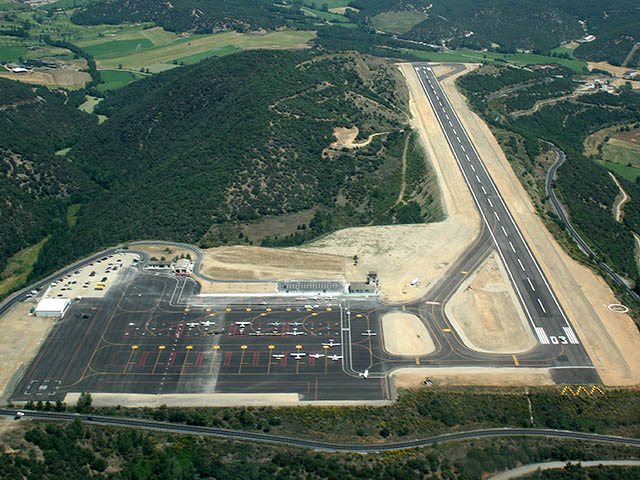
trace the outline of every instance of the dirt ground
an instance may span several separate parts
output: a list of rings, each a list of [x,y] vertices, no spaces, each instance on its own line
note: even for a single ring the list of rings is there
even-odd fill
[[[466,279],[452,297],[446,307],[447,316],[465,344],[476,350],[494,353],[515,353],[527,351],[536,346],[536,341],[522,309],[511,287],[505,271],[497,254],[493,253],[481,264],[479,268]]]
[[[636,354],[640,342],[640,333],[630,316],[611,312],[606,305],[618,302],[604,280],[585,267],[570,258],[543,225],[532,204],[495,139],[484,122],[468,108],[464,98],[455,88],[450,78],[443,82],[444,88],[471,137],[533,252],[539,262],[560,302],[587,350],[605,385],[634,385],[640,383],[640,355]]]
[[[334,130],[334,135],[337,140],[331,144],[331,147],[338,149],[343,148],[348,148],[350,149],[363,147],[370,144],[374,137],[387,134],[389,132],[380,132],[369,135],[367,139],[361,142],[355,142],[356,139],[359,133],[359,128],[357,127],[348,128],[344,127],[336,127]]]
[[[297,250],[338,254],[347,257],[358,256],[358,265],[354,267],[353,262],[347,262],[347,280],[352,281],[362,281],[368,271],[377,271],[380,281],[380,293],[385,301],[394,302],[415,300],[423,296],[445,271],[447,266],[457,258],[472,241],[479,231],[479,216],[464,180],[414,72],[410,64],[402,64],[398,66],[406,79],[410,94],[410,108],[412,116],[412,126],[419,132],[421,141],[437,176],[442,198],[443,208],[448,218],[441,222],[422,225],[405,225],[351,228],[336,232]],[[411,280],[417,277],[421,283],[415,287],[410,287]]]
[[[11,79],[27,83],[42,85],[71,87],[76,86],[80,87],[84,86],[86,82],[90,81],[91,77],[88,73],[71,70],[52,70],[44,72],[35,72],[20,74],[6,73],[4,72],[0,73],[0,77]]]
[[[626,67],[615,66],[610,64],[606,62],[588,62],[587,65],[589,70],[597,69],[609,72],[610,73],[617,77],[623,77],[624,73],[629,71],[633,71],[640,72],[640,71],[632,68]]]
[[[393,355],[426,355],[432,353],[435,349],[433,341],[425,325],[416,315],[399,312],[382,315],[383,346],[386,351]]]
[[[309,279],[327,279],[344,280],[346,259],[335,252],[333,254],[303,253],[294,250],[282,249],[276,249],[248,246],[230,246],[204,250],[204,256],[201,271],[206,275],[217,279],[232,280],[264,280]]]
[[[0,317],[0,331],[4,332],[0,337],[0,401],[5,400],[11,392],[6,388],[15,386],[10,384],[13,376],[20,367],[26,368],[38,351],[56,321],[50,318],[37,317],[29,313],[29,309],[36,304],[26,303],[18,303],[8,312]]]
[[[152,244],[147,244],[143,245],[132,245],[130,249],[144,251],[150,255],[150,257],[154,257],[160,260],[163,256],[167,260],[171,260],[175,257],[186,256],[187,254],[193,257],[193,253],[189,250],[171,246],[158,245]]]
[[[201,294],[217,294],[221,295],[226,294],[268,294],[276,292],[276,282],[246,283],[232,283],[210,282],[199,279],[197,280],[201,285]]]
[[[449,368],[417,367],[400,369],[391,373],[390,380],[395,388],[413,388],[424,387],[423,381],[427,378],[431,379],[434,385],[442,386],[453,385],[514,386],[526,385],[531,386],[538,386],[555,385],[547,369],[519,368],[493,368],[471,367]]]

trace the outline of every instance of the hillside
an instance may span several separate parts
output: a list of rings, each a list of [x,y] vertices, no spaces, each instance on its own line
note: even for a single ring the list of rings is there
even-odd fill
[[[623,61],[635,43],[639,41],[640,9],[633,0],[615,0],[604,3],[597,0],[588,0],[581,2],[540,0],[526,1],[494,0],[480,3],[469,0],[430,1],[424,0],[355,0],[351,4],[360,9],[360,21],[390,33],[397,33],[401,38],[454,48],[462,47],[495,49],[502,51],[528,50],[546,52],[566,41],[581,39],[588,33],[597,36],[595,41],[582,44],[576,51],[576,55],[591,60],[606,60],[618,65]],[[634,59],[635,64],[640,59],[637,55]]]
[[[401,162],[410,131],[406,130],[402,88],[391,62],[351,54],[320,56],[305,52],[254,51],[211,60],[154,76],[108,94],[97,110],[110,118],[74,145],[67,157],[103,189],[81,208],[76,226],[46,243],[37,271],[41,273],[70,258],[70,252],[79,255],[78,246],[87,251],[106,245],[134,239],[159,238],[211,245],[247,242],[269,245],[292,245],[337,228],[370,223],[408,223],[432,217],[433,186],[428,188],[418,179],[412,179],[404,203],[396,204],[401,186]],[[359,127],[358,143],[377,133],[366,146],[347,148],[333,146],[335,128]],[[285,220],[286,227],[270,228],[269,219]]]
[[[45,88],[34,89],[18,82],[0,79],[0,204],[0,273],[6,264],[7,259],[18,251],[37,242],[50,233],[54,224],[65,217],[68,204],[87,195],[95,188],[85,175],[62,156],[56,156],[55,152],[69,146],[88,132],[96,120],[72,106],[73,100],[63,93],[50,91]]]
[[[240,31],[263,29],[271,30],[284,26],[294,27],[304,22],[305,15],[298,8],[292,9],[285,6],[275,6],[272,0],[174,0],[170,2],[159,2],[152,0],[110,0],[102,2],[92,2],[75,12],[72,17],[73,22],[80,25],[119,24],[127,22],[153,22],[169,31],[178,32],[193,31],[197,33],[210,33],[214,31],[233,29]]]

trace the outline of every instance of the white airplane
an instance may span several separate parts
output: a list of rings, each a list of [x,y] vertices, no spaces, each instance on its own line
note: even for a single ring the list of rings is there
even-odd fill
[[[283,354],[273,354],[272,357],[278,359],[282,359],[286,356]]]
[[[288,331],[284,333],[287,335],[291,335],[295,336],[300,335],[306,335],[306,332],[295,330],[291,331]]]
[[[235,322],[235,324],[242,328],[243,328],[250,324],[252,322],[248,321],[239,321]]]
[[[323,346],[334,347],[334,346],[338,346],[342,345],[340,343],[336,343],[333,339],[329,339],[329,341],[325,343],[322,343]]]
[[[344,357],[341,355],[334,354],[332,355],[327,356],[327,358],[332,359],[330,360],[336,361],[341,359]]]
[[[288,322],[289,327],[290,326],[294,326],[294,327],[303,325],[303,323],[301,322]]]
[[[276,322],[271,322],[267,324],[270,326],[281,326],[283,323],[279,321],[274,321]]]
[[[215,323],[217,322],[207,321],[209,320],[201,322],[200,321],[200,325],[205,327],[209,327],[209,326],[217,324]]]
[[[359,373],[359,375],[360,377],[365,378],[365,379],[369,377],[369,370],[367,369],[364,370],[366,371]]]
[[[310,354],[310,357],[315,358],[313,359],[318,359],[323,357],[326,355],[318,353],[313,353],[315,354]]]
[[[261,336],[266,335],[259,330],[255,331],[257,332],[250,332],[249,335],[257,336]]]
[[[295,353],[290,353],[291,356],[295,358],[295,359],[299,361],[300,360],[305,356],[306,356],[306,353],[302,352],[297,352]]]
[[[188,322],[186,325],[193,328],[194,327],[196,327],[200,325],[200,323],[198,322]]]
[[[413,288],[414,287],[420,284],[419,278],[417,277],[413,279],[410,284]]]
[[[377,333],[370,330],[367,330],[361,334],[364,336],[373,336],[377,335]]]

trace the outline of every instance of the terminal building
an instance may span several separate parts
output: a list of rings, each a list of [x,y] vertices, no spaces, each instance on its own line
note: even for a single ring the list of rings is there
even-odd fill
[[[60,298],[43,298],[38,304],[35,310],[35,315],[38,317],[56,317],[60,318],[64,316],[71,303],[70,299],[65,297]]]
[[[185,276],[189,276],[191,272],[191,263],[189,259],[185,258],[179,258],[173,265],[173,270],[176,275]]]

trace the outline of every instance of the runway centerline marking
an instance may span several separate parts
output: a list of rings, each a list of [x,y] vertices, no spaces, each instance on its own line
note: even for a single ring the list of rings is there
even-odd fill
[[[517,260],[522,270],[525,271],[525,268],[521,260],[518,258]]]
[[[511,241],[509,241],[509,244],[514,254],[515,252],[516,254],[516,251]]]
[[[504,226],[501,226],[502,229],[505,236],[507,237],[509,236]]]
[[[539,297],[537,300],[542,310],[545,314],[547,313],[541,300],[540,299]]]
[[[528,277],[527,276],[527,280],[529,284],[531,289],[535,292],[536,290],[530,278]]]

